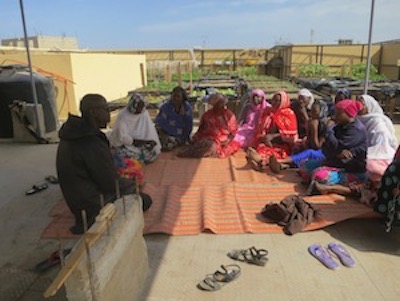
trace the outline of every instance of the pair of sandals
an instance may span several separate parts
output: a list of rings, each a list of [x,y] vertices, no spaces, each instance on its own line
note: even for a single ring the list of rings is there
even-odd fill
[[[47,183],[43,183],[41,184],[33,185],[30,189],[25,192],[25,195],[31,195],[44,190],[48,188],[48,184]],[[59,181],[57,177],[50,175],[51,176],[47,176],[45,179],[48,183],[55,184],[59,184]]]
[[[197,287],[202,290],[209,291],[215,291],[220,289],[226,284],[232,281],[240,275],[241,271],[240,265],[232,264],[230,265],[221,265],[222,271],[220,270],[215,271],[213,274],[208,274],[201,282],[197,284]],[[253,247],[246,249],[234,250],[228,253],[227,252],[227,256],[234,260],[256,265],[261,266],[265,266],[268,260],[267,255],[268,255],[268,251],[264,249],[258,249],[253,246]]]
[[[330,243],[326,248],[318,244],[311,245],[308,249],[311,255],[313,256],[329,269],[335,270],[335,269],[339,268],[338,262],[334,260],[334,257],[329,253],[332,253],[343,265],[347,267],[351,267],[355,266],[356,262],[352,255],[347,251],[343,245],[336,243]]]

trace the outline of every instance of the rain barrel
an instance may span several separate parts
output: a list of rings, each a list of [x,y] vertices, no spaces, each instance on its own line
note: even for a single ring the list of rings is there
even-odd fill
[[[0,66],[0,138],[13,138],[13,124],[9,106],[16,100],[25,101],[28,103],[34,103],[28,66],[24,65],[9,65],[5,66]],[[55,96],[55,89],[53,80],[50,78],[34,72],[33,77],[37,93],[38,103],[42,105],[43,111],[45,130],[46,133],[57,131],[58,119]]]

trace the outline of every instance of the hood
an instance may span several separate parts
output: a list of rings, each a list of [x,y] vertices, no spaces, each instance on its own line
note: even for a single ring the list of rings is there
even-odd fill
[[[67,140],[74,140],[90,136],[96,136],[102,134],[100,130],[92,126],[84,119],[78,116],[72,115],[70,114],[66,122],[62,126],[59,132],[60,139]]]

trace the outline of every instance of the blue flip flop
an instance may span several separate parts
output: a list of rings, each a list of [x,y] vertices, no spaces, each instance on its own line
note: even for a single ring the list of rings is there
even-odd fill
[[[353,267],[356,263],[355,259],[352,256],[344,247],[343,245],[336,243],[330,243],[329,245],[328,243],[328,248],[337,256],[343,265],[349,267]]]
[[[329,253],[327,249],[324,247],[320,245],[314,244],[315,245],[311,245],[308,249],[311,255],[312,255],[328,268],[333,270],[339,268],[339,265]]]

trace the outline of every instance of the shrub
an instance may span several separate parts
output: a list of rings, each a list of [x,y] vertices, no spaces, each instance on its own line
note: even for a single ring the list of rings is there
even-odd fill
[[[346,75],[352,78],[356,79],[361,80],[365,79],[366,64],[354,64],[351,69],[349,65],[345,66],[345,71]],[[369,77],[370,80],[383,80],[387,78],[383,75],[378,74],[378,71],[375,66],[371,64],[370,68]]]
[[[329,67],[330,66],[319,64],[308,64],[306,65],[300,65],[299,68],[299,76],[302,77],[323,77],[329,75],[330,72]]]

